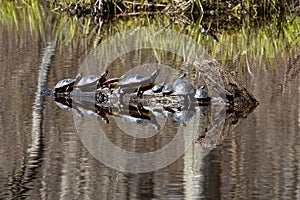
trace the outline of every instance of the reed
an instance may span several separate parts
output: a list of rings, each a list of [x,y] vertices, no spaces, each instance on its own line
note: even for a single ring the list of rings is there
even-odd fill
[[[42,20],[44,19],[45,15],[45,11],[41,3],[37,0],[28,0],[14,1],[10,1],[0,0],[0,13],[0,22],[18,31],[20,30],[21,31],[27,28],[27,27],[29,23],[30,30],[34,32],[31,33],[37,34],[44,38],[44,24]],[[19,34],[23,34],[25,32],[23,32]]]
[[[243,4],[233,6],[228,9],[233,12],[222,14],[210,13],[208,14],[190,15],[179,13],[175,15],[167,14],[158,14],[154,15],[140,14],[138,18],[130,15],[122,15],[112,18],[100,17],[96,19],[88,16],[67,15],[57,11],[52,11],[56,14],[45,14],[48,13],[38,0],[24,0],[17,2],[0,0],[2,7],[0,7],[0,18],[1,22],[13,28],[16,34],[22,34],[19,30],[30,28],[31,34],[35,34],[44,35],[45,25],[48,21],[53,21],[51,27],[54,35],[60,43],[74,43],[83,45],[87,49],[92,49],[98,45],[101,41],[116,33],[123,32],[144,26],[163,29],[167,28],[187,35],[191,37],[200,45],[204,47],[213,58],[216,58],[226,65],[230,63],[241,64],[246,63],[249,65],[256,63],[268,65],[277,57],[287,57],[299,48],[299,44],[300,20],[297,16],[298,6],[296,2],[287,0],[278,1],[274,0],[263,0],[263,6],[269,6],[271,10],[261,9],[260,2],[255,0],[243,1]],[[203,8],[206,14],[208,8],[207,5],[210,4],[212,9],[215,4],[211,1],[196,1],[188,1],[196,4],[197,9]],[[163,60],[163,53],[157,50],[153,50],[157,60]],[[163,5],[168,3],[168,1],[152,1],[157,5]],[[150,2],[144,1],[136,4],[140,5],[142,3],[147,7]],[[249,10],[249,13],[245,15],[241,13],[242,9]],[[92,0],[88,0],[83,3],[90,4],[96,3]],[[226,4],[219,4],[217,9],[221,9]],[[182,47],[188,44],[180,43],[178,45]],[[66,3],[70,1],[63,0],[59,3]],[[180,1],[176,1],[176,6],[180,5]],[[111,49],[112,54],[118,49]],[[162,39],[161,46],[166,45]],[[187,55],[182,59],[186,59],[191,55]],[[111,0],[112,6],[116,3]],[[272,15],[268,15],[267,12],[272,12]],[[208,17],[215,14],[214,18]],[[285,5],[289,3],[290,7]],[[182,8],[185,7],[182,3]],[[73,0],[70,2],[77,2]],[[97,6],[100,5],[98,1]]]

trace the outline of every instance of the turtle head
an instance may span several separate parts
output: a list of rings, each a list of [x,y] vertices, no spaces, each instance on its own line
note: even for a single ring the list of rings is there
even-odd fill
[[[126,76],[124,73],[119,79],[120,80],[124,79]]]
[[[82,79],[83,75],[83,74],[84,73],[80,72],[76,75],[75,80],[75,84],[74,82],[75,85]]]
[[[100,88],[102,85],[106,80],[106,76],[108,75],[108,71],[106,70],[100,74],[100,77],[98,81],[97,88]]]
[[[154,81],[157,77],[160,71],[160,69],[158,69],[154,71],[151,75],[151,79],[154,83]]]
[[[179,76],[179,79],[184,79],[185,78],[187,74],[185,72]]]
[[[104,78],[106,78],[107,74],[108,76],[108,71],[106,69],[103,73],[102,72],[100,76]]]
[[[80,72],[76,75],[75,80],[78,81],[82,78],[82,72]]]

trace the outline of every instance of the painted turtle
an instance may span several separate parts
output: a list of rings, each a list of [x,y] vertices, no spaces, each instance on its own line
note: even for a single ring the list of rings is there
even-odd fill
[[[167,95],[168,95],[172,94],[174,90],[173,89],[173,84],[174,83],[170,82],[166,84],[165,84],[163,88],[162,87],[162,92],[164,96]],[[181,74],[178,78],[178,80],[180,79],[184,79],[186,75],[186,73]]]
[[[128,108],[128,110],[121,110],[119,111],[121,112],[116,115],[121,118],[124,122],[130,123],[141,124],[149,124],[153,125],[156,130],[160,130],[160,126],[157,121],[155,117],[152,112],[146,109],[145,109],[140,105],[137,106],[137,107],[129,105]]]
[[[176,111],[174,114],[173,119],[178,123],[181,125],[186,126],[185,123],[186,122],[190,120],[195,114],[196,112],[193,110],[183,110],[181,111]]]
[[[195,93],[194,87],[192,85],[189,81],[185,80],[184,79],[186,75],[186,73],[182,73],[177,80],[172,83],[170,83],[166,84],[162,90],[163,95],[168,95],[172,94],[177,95],[190,95]]]
[[[80,105],[76,103],[73,107],[77,112],[78,115],[83,118],[83,117],[90,118],[96,118],[100,117],[104,122],[106,124],[110,123],[109,122],[109,118],[108,120],[107,114],[109,114],[109,112],[106,112],[106,108],[104,108],[100,106],[97,104],[89,103],[91,104],[82,104]]]
[[[155,94],[156,93],[162,92],[163,87],[164,89],[165,82],[163,82],[159,84],[153,86],[152,90]]]
[[[173,84],[173,94],[176,95],[191,95],[195,93],[195,90],[193,86],[189,81],[181,79],[177,79]]]
[[[165,95],[170,95],[173,91],[173,83],[170,82],[170,83],[165,84],[163,88],[162,89],[162,93],[165,97]]]
[[[58,82],[54,87],[54,92],[55,94],[60,93],[70,93],[73,89],[75,82],[79,80],[81,78],[82,74],[80,73],[78,74],[77,75],[75,79],[64,79]]]
[[[72,105],[72,99],[63,97],[55,97],[55,102],[60,109],[69,110],[73,110]]]
[[[204,85],[202,86],[196,90],[195,96],[193,96],[197,99],[205,99],[209,97],[208,94],[207,90],[206,90]]]
[[[108,73],[108,71],[104,71],[100,76],[98,75],[91,75],[83,77],[76,85],[76,87],[82,89],[86,91],[86,90],[88,91],[97,89],[102,83],[106,81],[106,77]]]
[[[76,104],[76,109],[79,115],[82,117],[95,118],[99,117],[98,113],[91,109],[82,107],[77,105]]]
[[[118,83],[120,79],[121,78],[110,78],[108,79],[99,85],[102,87],[107,87],[111,89],[111,88],[115,88],[115,87]]]
[[[180,124],[181,125],[185,126],[185,122],[189,121],[195,114],[196,113],[194,109],[188,110],[180,110],[180,109],[176,111],[172,108],[168,107],[164,107],[163,113],[165,117]]]
[[[164,117],[173,121],[173,117],[174,117],[175,110],[174,110],[171,108],[167,107],[163,107],[163,109],[162,113]]]
[[[144,124],[146,124],[150,123],[150,120],[146,118],[143,118],[139,117],[139,118],[128,115],[119,114],[119,117],[121,117],[123,121],[127,122],[128,123]]]
[[[95,109],[98,115],[101,117],[102,121],[104,121],[105,124],[108,124],[109,122],[109,120],[107,116],[110,115],[112,115],[112,111],[110,107],[105,107],[100,104],[95,104]]]
[[[137,92],[138,97],[141,97],[144,91],[151,89],[154,85],[155,80],[157,77],[160,71],[159,68],[152,73],[150,77],[148,77],[144,75],[137,74],[125,76],[126,77],[122,78],[121,79],[116,87],[117,88],[119,93],[121,88],[122,89],[124,94],[124,91],[129,92]]]

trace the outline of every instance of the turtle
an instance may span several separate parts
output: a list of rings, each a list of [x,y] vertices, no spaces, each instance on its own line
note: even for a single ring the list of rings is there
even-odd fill
[[[95,118],[99,117],[98,113],[94,110],[96,109],[92,110],[91,108],[87,108],[77,105],[76,104],[76,108],[75,108],[80,116],[83,117],[91,118]]]
[[[166,84],[165,84],[163,88],[162,89],[162,93],[165,97],[165,95],[170,95],[173,91],[173,83],[171,82]]]
[[[100,103],[104,103],[108,101],[108,99],[109,95],[107,93],[103,92],[96,92],[95,96],[95,100]]]
[[[196,112],[193,110],[183,110],[179,111],[176,111],[173,116],[174,121],[175,121],[181,125],[186,126],[185,122],[189,121],[195,114]]]
[[[100,76],[98,75],[91,75],[83,77],[76,85],[76,87],[86,91],[89,91],[94,90],[100,87],[101,84],[106,81],[106,77],[108,73],[108,71],[104,71]]]
[[[58,82],[54,87],[54,94],[61,93],[69,93],[74,90],[73,89],[75,82],[76,82],[81,78],[82,74],[81,73],[77,74],[77,75],[75,79],[64,79]]]
[[[104,107],[103,105],[99,104],[95,104],[95,109],[98,115],[101,117],[102,121],[104,121],[105,124],[108,124],[109,122],[109,120],[107,116],[110,115],[112,115],[112,111],[110,107]]]
[[[118,93],[120,93],[120,89],[122,89],[124,94],[124,91],[131,92],[137,92],[137,96],[140,97],[141,97],[144,91],[151,89],[154,85],[155,80],[158,75],[160,71],[159,68],[152,73],[150,77],[144,76],[146,75],[136,74],[125,76],[120,80],[116,87],[118,89]]]
[[[172,121],[179,123],[181,125],[185,126],[185,122],[189,121],[195,114],[195,109],[182,110],[180,109],[174,110],[174,108],[168,107],[164,107],[163,113],[165,117],[166,118],[170,119]]]
[[[182,73],[177,80],[172,83],[169,83],[165,85],[162,91],[163,95],[168,95],[172,94],[177,95],[190,95],[195,93],[194,87],[192,85],[189,81],[185,80],[184,79],[186,75],[186,73]]]
[[[195,90],[193,86],[189,81],[181,79],[176,79],[178,80],[174,81],[173,86],[173,94],[176,95],[191,95],[195,93]]]
[[[162,82],[162,83],[154,85],[152,89],[153,92],[156,93],[162,92],[163,87],[164,89],[165,82]]]
[[[157,121],[155,117],[152,112],[144,108],[143,107],[142,105],[134,106],[129,105],[127,111],[121,110],[121,112],[116,115],[121,118],[124,121],[129,123],[142,124],[149,124],[153,125],[155,129],[160,130],[160,126]]]
[[[123,114],[119,114],[119,117],[123,119],[122,120],[128,123],[144,124],[146,124],[150,123],[150,120],[146,118],[138,117],[139,118],[132,116]]]
[[[174,83],[170,82],[166,84],[165,84],[162,90],[163,95],[166,96],[164,95],[169,95],[173,93],[173,84]],[[187,73],[185,73],[181,74],[178,78],[178,79],[182,79],[185,78],[186,74]]]
[[[171,108],[166,106],[166,108],[164,105],[162,113],[164,117],[173,121],[173,117],[174,117],[175,110]]]
[[[55,99],[54,99],[56,104],[60,109],[69,110],[73,110],[72,105],[72,99],[63,97],[55,97]]]
[[[107,87],[110,89],[115,88],[115,87],[118,83],[120,79],[121,78],[110,78],[108,79],[99,85],[102,87],[102,88],[106,86]]]
[[[202,86],[196,90],[194,97],[197,99],[205,99],[209,97],[208,94],[207,90],[206,90],[204,85]]]

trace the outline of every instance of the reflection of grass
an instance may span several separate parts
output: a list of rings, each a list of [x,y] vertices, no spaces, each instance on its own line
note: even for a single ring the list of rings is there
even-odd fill
[[[65,15],[55,14],[51,13],[49,9],[45,9],[41,2],[37,0],[33,0],[11,1],[0,0],[0,23],[4,24],[13,30],[15,35],[10,36],[15,38],[16,34],[19,38],[21,38],[30,31],[30,34],[40,37],[44,41],[46,34],[53,39],[58,39],[59,42],[64,43],[70,43],[79,44],[83,46],[90,47],[90,43],[98,44],[100,39],[100,33],[99,31],[101,27],[97,25],[91,23],[92,19],[90,18],[78,18],[75,16],[71,18]],[[83,40],[86,43],[82,43]],[[47,30],[47,33],[44,32]]]
[[[21,30],[22,26],[22,30],[26,29],[27,23],[29,24],[30,28],[30,30],[41,35],[42,37],[44,34],[44,29],[43,25],[42,20],[43,19],[45,14],[44,10],[42,6],[38,0],[23,0],[19,2],[14,1],[10,1],[0,0],[0,21],[17,30]]]
[[[24,0],[18,3],[0,0],[2,6],[0,9],[0,20],[4,23],[18,30],[29,25],[31,32],[44,36],[44,29],[43,24],[50,19],[53,21],[52,26],[53,33],[59,41],[80,43],[91,49],[97,45],[104,39],[112,35],[142,26],[157,28],[167,28],[184,33],[194,38],[198,43],[206,48],[212,56],[221,60],[224,65],[227,62],[250,62],[255,59],[256,63],[266,63],[268,59],[278,57],[284,57],[299,46],[300,19],[291,14],[281,15],[273,15],[271,19],[267,19],[261,20],[255,17],[233,17],[229,19],[225,16],[219,16],[213,20],[205,15],[192,20],[189,16],[183,15],[174,16],[164,15],[130,17],[130,16],[118,18],[104,22],[105,26],[102,26],[103,20],[98,20],[98,24],[95,23],[93,18],[87,17],[70,16],[61,14],[45,16],[46,12],[38,0]],[[200,27],[205,28],[204,34]],[[201,6],[201,2],[196,1]],[[164,45],[164,41],[162,41],[162,46]],[[187,44],[179,44],[183,46]],[[157,52],[153,52],[158,56]]]
[[[300,25],[300,18],[287,17],[285,22],[282,22],[276,19],[270,23],[266,23],[259,26],[253,25],[250,19],[247,19],[241,27],[233,34],[228,34],[225,32],[219,35],[219,43],[213,42],[211,38],[205,40],[207,41],[202,44],[211,45],[212,53],[215,57],[221,58],[224,64],[228,59],[230,62],[236,59],[247,62],[255,59],[257,63],[263,63],[266,59],[270,59],[278,57],[287,57],[287,54],[293,49],[298,48],[300,39],[299,37]]]
[[[209,34],[205,35],[200,32],[199,25],[207,22],[200,18],[194,23],[180,23],[184,20],[178,18],[173,21],[166,16],[158,16],[154,18],[145,17],[141,18],[123,18],[115,21],[113,27],[109,30],[114,33],[126,31],[141,26],[158,27],[162,28],[164,27],[184,33],[192,37],[210,53],[214,57],[220,59],[222,63],[239,61],[240,62],[249,62],[255,60],[256,63],[265,63],[274,58],[281,57],[287,57],[287,54],[299,47],[300,40],[299,36],[300,28],[300,18],[286,17],[284,20],[275,18],[273,21],[259,24],[254,24],[255,19],[247,18],[240,24],[234,25],[238,27],[234,30],[216,30],[215,36],[218,40],[218,42],[211,36]],[[107,30],[103,29],[103,33]]]

